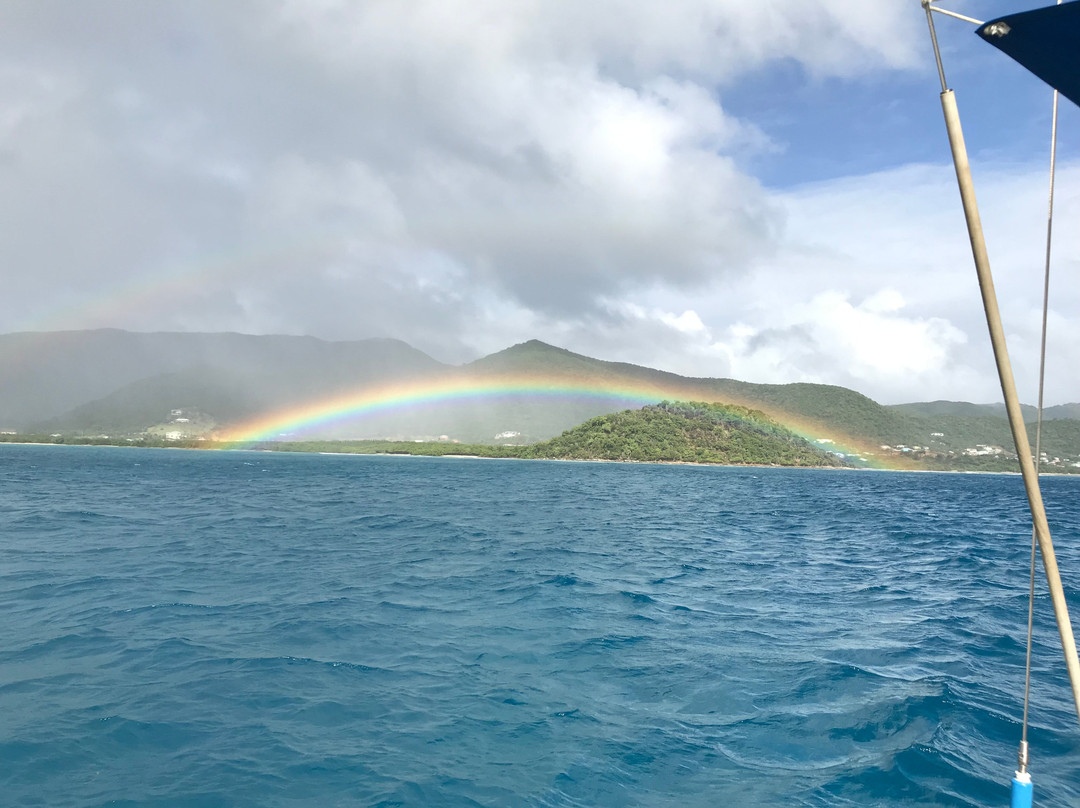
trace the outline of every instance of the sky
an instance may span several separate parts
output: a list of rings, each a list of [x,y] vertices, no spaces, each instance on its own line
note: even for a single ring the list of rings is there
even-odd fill
[[[942,119],[925,15],[916,0],[590,0],[190,0],[174,4],[135,0],[10,0],[0,6],[0,333],[83,328],[301,334],[337,341],[391,336],[455,365],[533,338],[603,359],[630,362],[693,376],[844,385],[885,403],[943,399],[988,402],[1000,400]],[[954,19],[936,17],[949,83],[957,92],[1021,397],[1036,400],[1052,92]],[[1062,101],[1046,403],[1080,402],[1080,228],[1080,111]],[[985,20],[1034,5],[994,0],[946,0],[945,7]]]

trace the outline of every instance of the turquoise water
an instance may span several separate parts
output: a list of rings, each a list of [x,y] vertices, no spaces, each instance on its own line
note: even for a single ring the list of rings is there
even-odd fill
[[[16,806],[1005,806],[1019,732],[1029,533],[1019,481],[1016,477],[22,446],[3,445],[0,462],[0,804]],[[1039,597],[1031,740],[1037,804],[1071,804],[1080,799],[1080,740],[1046,596]],[[1080,610],[1080,479],[1053,478],[1044,482],[1070,602]]]

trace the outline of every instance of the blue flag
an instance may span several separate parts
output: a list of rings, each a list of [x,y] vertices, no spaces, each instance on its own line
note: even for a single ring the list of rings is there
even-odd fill
[[[976,31],[979,36],[1005,53],[1075,103],[1080,105],[1080,2],[1070,2],[1044,8],[1008,15],[986,23]]]

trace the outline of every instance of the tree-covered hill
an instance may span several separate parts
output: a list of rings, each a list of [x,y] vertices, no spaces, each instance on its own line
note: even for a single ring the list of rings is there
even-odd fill
[[[622,460],[801,466],[843,466],[843,462],[834,455],[820,450],[758,411],[738,406],[697,402],[666,402],[596,417],[554,439],[523,448],[522,456],[538,458]]]
[[[876,464],[916,467],[927,460],[948,464],[1001,448],[1003,455],[1012,451],[1011,435],[998,406],[946,401],[884,406],[853,390],[824,384],[757,384],[732,379],[688,377],[641,366],[592,358],[533,339],[461,366],[447,366],[393,339],[332,343],[311,338],[228,334],[141,334],[104,330],[0,335],[0,432],[38,433],[73,438],[106,435],[126,439],[176,432],[169,413],[192,410],[204,414],[202,438],[224,435],[251,420],[344,400],[377,401],[380,394],[412,390],[419,395],[399,406],[360,408],[355,416],[332,419],[311,428],[279,432],[274,439],[311,440],[447,441],[474,444],[528,444],[548,440],[590,419],[662,400],[715,402],[753,409],[815,441],[829,441]],[[1080,405],[1048,407],[1042,446],[1052,464],[1080,468]],[[471,395],[437,395],[440,390],[474,390]]]

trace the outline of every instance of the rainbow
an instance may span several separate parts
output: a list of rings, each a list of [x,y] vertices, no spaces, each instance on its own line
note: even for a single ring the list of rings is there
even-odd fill
[[[521,400],[574,400],[594,403],[611,411],[644,406],[666,400],[720,401],[761,409],[759,405],[712,393],[700,384],[662,385],[623,379],[603,381],[574,376],[508,376],[472,377],[455,375],[372,387],[302,404],[262,415],[221,432],[216,439],[235,445],[301,438],[306,434],[363,418],[462,403],[484,403]],[[868,447],[862,446],[860,441],[826,428],[812,420],[768,409],[765,414],[815,445],[849,455],[867,456]],[[868,456],[869,466],[880,468],[894,467],[879,457]],[[819,443],[827,437],[832,443]]]
[[[503,401],[526,399],[573,399],[596,402],[614,407],[638,407],[672,398],[686,398],[687,392],[646,384],[605,384],[583,378],[569,377],[501,376],[495,377],[447,377],[379,386],[306,403],[260,416],[220,433],[218,439],[230,442],[251,443],[297,436],[365,417],[456,403]]]

